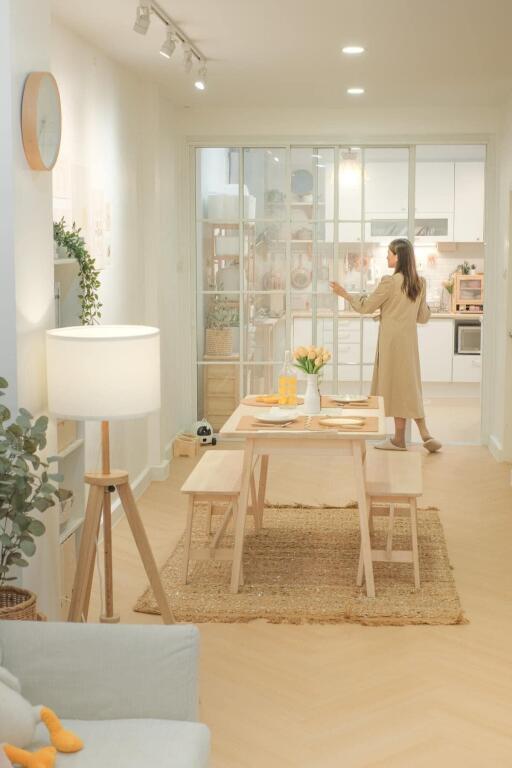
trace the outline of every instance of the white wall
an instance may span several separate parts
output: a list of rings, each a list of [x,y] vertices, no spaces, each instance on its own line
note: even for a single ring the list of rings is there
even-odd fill
[[[176,168],[178,151],[173,109],[160,95],[156,86],[139,78],[113,61],[55,20],[52,25],[52,70],[60,87],[63,113],[63,136],[61,152],[55,171],[55,212],[82,225],[87,244],[92,244],[95,209],[102,199],[111,214],[111,260],[101,273],[102,323],[148,323],[160,327],[162,332],[162,411],[160,416],[111,426],[112,464],[127,468],[132,479],[149,478],[147,468],[162,464],[164,446],[190,421],[190,409],[181,377],[174,374],[170,361],[178,342],[191,344],[190,328],[176,311],[188,290],[178,253]],[[92,424],[88,429],[87,463],[89,467],[99,464],[98,428]]]
[[[495,309],[495,322],[492,335],[488,333],[489,341],[492,345],[493,364],[491,426],[491,448],[498,459],[512,461],[512,341],[508,333],[512,330],[512,273],[511,266],[512,252],[510,246],[510,229],[512,225],[511,211],[512,177],[512,97],[504,107],[503,120],[497,143],[496,164],[498,171],[495,190],[496,198],[495,225],[496,235],[496,268],[493,282],[487,288]]]
[[[381,142],[396,141],[401,136],[427,137],[435,141],[439,136],[495,133],[502,115],[500,109],[488,107],[454,109],[437,107],[378,109],[360,107],[356,108],[338,109],[313,109],[305,107],[301,109],[278,109],[194,108],[181,110],[180,130],[186,136],[227,137],[258,137],[261,141],[266,136],[282,137],[286,139],[293,136],[314,137],[322,136],[337,142],[356,142],[378,137]]]
[[[0,55],[2,70],[0,97],[2,123],[0,201],[2,212],[0,236],[2,270],[0,283],[1,325],[1,374],[11,380],[11,405],[23,406],[36,414],[44,410],[46,402],[45,353],[45,330],[53,326],[53,256],[51,214],[51,175],[46,172],[31,171],[26,161],[21,140],[20,109],[24,82],[29,71],[49,69],[50,13],[48,0],[0,0]],[[28,569],[21,571],[21,579],[24,585],[38,594],[38,607],[52,618],[56,615],[58,576],[52,544],[58,534],[57,510],[51,510],[45,514],[46,534],[38,543],[38,550]],[[55,452],[51,434],[47,448],[51,454]]]

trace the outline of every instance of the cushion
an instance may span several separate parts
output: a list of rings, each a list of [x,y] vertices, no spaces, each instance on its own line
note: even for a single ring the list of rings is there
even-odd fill
[[[83,750],[73,754],[58,754],[55,768],[139,768],[149,768],[153,766],[160,768],[207,768],[210,748],[210,737],[209,730],[204,724],[182,721],[147,719],[127,719],[94,721],[76,720],[62,720],[64,727],[73,731],[85,742]],[[49,745],[47,730],[43,725],[39,725],[36,732],[37,741],[32,745],[33,749]]]

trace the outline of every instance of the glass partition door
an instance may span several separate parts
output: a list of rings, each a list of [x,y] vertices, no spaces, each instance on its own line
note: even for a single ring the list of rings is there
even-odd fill
[[[409,149],[400,147],[284,146],[204,148],[196,149],[196,229],[198,412],[219,429],[244,395],[277,392],[277,377],[287,349],[316,343],[330,350],[333,361],[324,369],[322,391],[366,390],[371,379],[379,325],[370,318],[361,319],[345,302],[332,295],[328,281],[338,280],[351,292],[371,291],[386,270],[387,245],[393,237],[409,235]]]

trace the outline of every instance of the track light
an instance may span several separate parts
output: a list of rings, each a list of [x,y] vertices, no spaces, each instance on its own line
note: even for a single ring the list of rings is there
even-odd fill
[[[197,77],[194,84],[196,89],[203,91],[206,89],[206,83],[207,69],[205,64],[203,63],[199,69]]]
[[[166,36],[159,50],[160,55],[168,59],[172,57],[179,42],[182,48],[183,58],[183,68],[188,75],[196,64],[199,68],[194,81],[195,88],[203,92],[206,88],[206,60],[201,51],[187,36],[156,0],[137,1],[135,22],[133,28],[138,34],[146,35],[153,17],[164,25],[166,32]]]
[[[160,49],[160,54],[164,57],[170,59],[173,54],[176,47],[176,36],[174,32],[171,28],[168,28],[167,35]]]
[[[139,34],[144,35],[147,33],[150,23],[150,18],[151,10],[149,5],[139,4],[136,11],[136,18],[133,29]]]
[[[183,57],[184,69],[187,74],[191,72],[193,61],[193,54],[190,45],[187,44],[183,46]]]

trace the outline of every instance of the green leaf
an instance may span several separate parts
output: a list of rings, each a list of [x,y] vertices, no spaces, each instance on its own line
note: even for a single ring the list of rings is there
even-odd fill
[[[34,507],[40,512],[44,512],[54,504],[52,502],[43,497],[36,497],[33,501]]]
[[[8,387],[8,383],[6,379],[2,377],[0,377],[0,388],[3,389],[7,389]]]
[[[28,531],[34,536],[38,537],[44,534],[46,529],[42,522],[36,519],[32,519],[28,526]]]
[[[31,540],[22,540],[20,543],[20,548],[23,553],[28,557],[32,557],[35,553],[36,547],[35,543]]]
[[[48,417],[44,416],[40,416],[36,421],[34,425],[34,428],[38,431],[43,430],[45,432],[48,426]]]
[[[64,481],[64,475],[61,473],[52,473],[48,474],[48,479],[52,480],[59,483]]]

